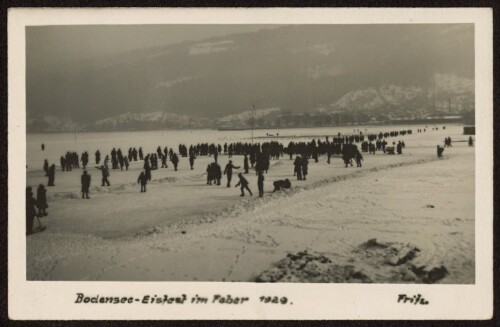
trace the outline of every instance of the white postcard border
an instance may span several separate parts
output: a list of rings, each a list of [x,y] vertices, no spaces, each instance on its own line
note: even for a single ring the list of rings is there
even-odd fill
[[[435,8],[431,9],[359,8],[236,9],[134,8],[80,8],[64,9],[42,8],[38,9],[10,9],[8,16],[8,125],[9,144],[8,167],[8,209],[9,215],[8,234],[9,318],[14,319],[222,319],[488,319],[493,315],[493,53],[492,10],[488,8]],[[378,24],[473,23],[475,27],[475,58],[476,154],[475,171],[476,175],[475,194],[476,203],[475,240],[476,282],[472,285],[354,284],[285,284],[186,282],[40,282],[26,281],[26,245],[24,219],[26,174],[24,169],[26,160],[25,39],[25,26],[38,25],[138,24]],[[251,301],[243,305],[216,304],[198,305],[146,305],[138,304],[124,305],[74,304],[78,292],[90,295],[135,296],[168,294],[174,296],[185,294],[191,296],[198,294],[211,298],[214,294],[250,297]],[[426,306],[397,304],[398,294],[421,294],[431,302]],[[293,304],[281,305],[259,304],[258,297],[266,295],[286,296]]]

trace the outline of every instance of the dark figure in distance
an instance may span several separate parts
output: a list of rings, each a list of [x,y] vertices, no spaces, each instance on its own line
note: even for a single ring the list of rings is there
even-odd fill
[[[225,176],[227,173],[227,187],[230,187],[232,177],[233,169],[238,169],[241,167],[237,166],[233,166],[232,162],[230,159],[228,163],[225,167],[224,174]]]
[[[302,179],[305,180],[308,173],[308,159],[304,156],[302,159],[301,165],[302,173]]]
[[[110,184],[108,180],[109,172],[107,168],[103,165],[100,167],[95,167],[100,170],[101,170],[102,174],[102,186],[105,186],[105,183],[108,186],[110,186]]]
[[[38,209],[38,217],[48,216],[46,210],[48,207],[46,195],[46,190],[43,184],[40,184],[37,190],[37,194],[36,205]]]
[[[294,162],[294,176],[297,176],[297,180],[302,180],[302,173],[301,160],[300,156],[297,156]]]
[[[45,146],[43,142],[41,145],[41,150],[44,151],[45,150]]]
[[[442,155],[444,151],[444,147],[439,147],[441,146],[437,145],[437,155],[438,157],[442,157]]]
[[[62,170],[63,171],[65,171],[66,167],[66,160],[64,156],[61,156],[60,158],[60,162]],[[48,174],[48,170],[47,168],[47,172]]]
[[[91,180],[91,176],[87,174],[87,172],[88,171],[84,170],[82,175],[81,178],[82,195],[82,199],[84,198],[89,199],[89,189]],[[104,181],[103,184],[104,186]]]
[[[193,170],[194,162],[196,158],[194,154],[192,152],[189,156],[189,161],[191,170]]]
[[[221,169],[220,165],[216,162],[214,162],[212,163],[213,167],[213,170],[215,175],[214,176],[216,180],[217,185],[221,185],[222,172]]]
[[[362,155],[359,151],[360,150],[357,150],[355,156],[356,164],[357,162],[357,167],[362,167],[363,156]]]
[[[244,156],[244,173],[247,174],[248,174],[249,170],[249,161],[246,153]]]
[[[259,192],[259,197],[263,197],[264,191],[264,176],[261,170],[260,172],[259,170],[257,183]]]
[[[146,187],[148,179],[144,171],[142,172],[141,172],[138,178],[137,184],[138,183],[142,184],[141,185],[141,192],[146,192]]]
[[[129,160],[127,156],[125,156],[123,160],[124,160],[124,164],[127,171],[128,171],[129,165]]]
[[[101,155],[99,150],[98,149],[95,153],[95,163],[98,164],[100,163],[100,159]]]
[[[177,154],[174,153],[171,158],[171,162],[172,162],[174,166],[174,170],[177,171],[177,168],[179,161]]]
[[[48,176],[49,166],[47,159],[45,159],[43,168],[45,172],[45,176]],[[64,168],[63,169],[64,171]]]
[[[396,147],[397,151],[398,156],[400,154],[402,154],[402,143],[399,141]]]
[[[35,205],[36,201],[33,197],[32,187],[27,187],[26,192],[26,235],[30,235],[33,231],[33,227],[34,219],[37,215]]]
[[[139,159],[142,161],[144,158],[142,148],[141,146],[138,151],[139,151]]]
[[[235,186],[236,187],[240,186],[241,194],[240,196],[245,196],[244,189],[246,189],[249,193],[251,197],[253,195],[251,191],[248,186],[248,181],[244,178],[242,173],[238,173],[239,181]]]
[[[48,186],[55,186],[54,182],[55,178],[55,165],[53,164],[49,167],[48,174]]]
[[[468,145],[469,147],[473,147],[473,140],[471,135],[468,140]]]

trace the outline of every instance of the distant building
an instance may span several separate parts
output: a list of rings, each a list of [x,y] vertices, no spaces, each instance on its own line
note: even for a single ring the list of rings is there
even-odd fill
[[[464,126],[463,129],[463,134],[466,135],[475,135],[475,126]]]

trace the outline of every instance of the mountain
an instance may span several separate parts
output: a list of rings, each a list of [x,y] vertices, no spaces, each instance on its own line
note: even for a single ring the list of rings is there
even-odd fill
[[[139,116],[152,116],[166,124],[163,118],[155,117],[166,112],[165,120],[173,122],[168,126],[177,127],[202,126],[210,121],[250,111],[253,103],[258,108],[279,108],[283,111],[292,113],[317,112],[321,113],[360,112],[364,114],[406,116],[416,114],[423,115],[452,109],[453,113],[474,110],[474,30],[472,24],[407,25],[297,25],[259,31],[143,49],[77,61],[62,61],[59,65],[39,66],[31,64],[37,51],[27,52],[27,112],[32,117],[59,117],[97,128],[114,120],[137,121],[136,128],[141,128]]]

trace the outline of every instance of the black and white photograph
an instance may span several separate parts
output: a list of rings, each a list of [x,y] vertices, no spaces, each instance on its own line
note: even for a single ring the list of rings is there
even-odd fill
[[[243,283],[263,287],[272,284],[328,285],[335,284],[475,285],[478,281],[478,223],[477,208],[477,171],[488,169],[478,157],[478,151],[492,146],[491,140],[475,136],[479,129],[492,126],[478,123],[478,113],[493,109],[478,105],[477,28],[473,22],[359,23],[298,23],[282,21],[263,23],[152,23],[145,20],[141,23],[86,23],[29,24],[25,26],[24,106],[19,109],[25,141],[16,151],[24,156],[16,165],[25,178],[25,222],[15,236],[25,247],[25,278],[29,282],[216,282],[229,285]],[[394,298],[394,302],[426,304],[423,296],[410,293]],[[82,294],[71,302],[83,301],[88,294]],[[220,295],[216,302],[235,300]],[[282,305],[291,299],[276,297]]]

